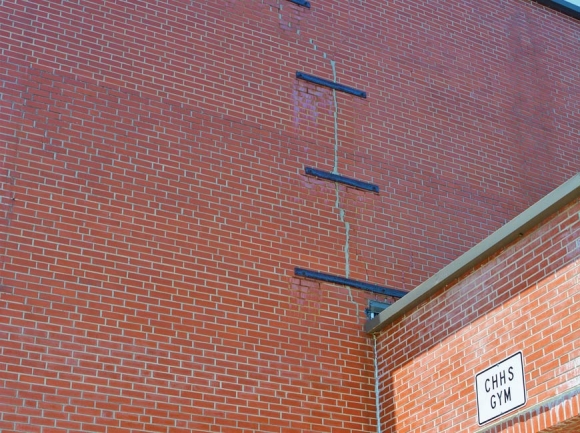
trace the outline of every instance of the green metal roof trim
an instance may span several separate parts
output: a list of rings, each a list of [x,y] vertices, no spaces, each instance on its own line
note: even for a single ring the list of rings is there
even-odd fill
[[[397,301],[365,324],[364,329],[367,333],[376,333],[381,331],[384,327],[415,307],[449,283],[474,267],[516,239],[554,213],[575,199],[580,196],[580,174],[577,174],[566,182],[543,198],[451,263]]]
[[[557,11],[564,14],[577,19],[580,19],[580,0],[534,0],[534,1]]]

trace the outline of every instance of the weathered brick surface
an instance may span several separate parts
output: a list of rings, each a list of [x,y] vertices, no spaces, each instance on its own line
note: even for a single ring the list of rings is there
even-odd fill
[[[548,222],[515,243],[384,330],[379,338],[379,362],[381,366],[382,410],[385,432],[513,432],[576,431],[578,420],[573,418],[565,425],[558,424],[579,414],[580,397],[578,389],[580,349],[580,308],[580,202],[578,200]],[[516,418],[504,414],[506,421],[489,428],[477,426],[475,375],[519,351],[523,353],[527,403]]]
[[[366,301],[375,295],[294,278],[293,267],[298,266],[409,290],[579,170],[579,23],[530,2],[520,0],[445,2],[314,1],[310,10],[283,0],[160,1],[98,1],[6,0],[0,6],[2,175],[1,231],[0,428],[3,432],[256,431],[374,431],[372,348],[362,330]],[[307,165],[380,185],[380,194],[359,191],[303,176]],[[299,70],[367,91],[365,100],[294,79]]]

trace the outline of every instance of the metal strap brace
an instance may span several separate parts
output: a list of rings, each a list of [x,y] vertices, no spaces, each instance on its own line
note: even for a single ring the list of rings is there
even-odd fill
[[[369,191],[375,192],[379,193],[379,187],[374,184],[361,181],[324,171],[309,167],[305,167],[305,174],[310,175],[323,179],[328,180],[339,183],[345,184],[352,187]]]
[[[347,93],[364,98],[368,97],[367,96],[366,92],[334,82],[335,81],[328,80],[300,72],[296,72],[296,78],[300,79],[320,85],[324,86]]]
[[[359,281],[324,273],[318,272],[296,267],[295,270],[295,276],[298,276],[323,281],[343,285],[352,287],[384,295],[391,296],[398,298],[402,298],[407,292],[386,287],[370,283]]]

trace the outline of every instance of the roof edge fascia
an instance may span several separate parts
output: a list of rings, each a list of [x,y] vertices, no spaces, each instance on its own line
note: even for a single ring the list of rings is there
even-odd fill
[[[536,2],[551,9],[559,12],[570,17],[580,20],[580,7],[574,3],[566,0],[533,0]]]
[[[580,173],[574,176],[506,224],[411,291],[365,324],[364,329],[369,334],[380,332],[386,326],[415,307],[427,298],[489,257],[518,238],[551,215],[580,196]]]

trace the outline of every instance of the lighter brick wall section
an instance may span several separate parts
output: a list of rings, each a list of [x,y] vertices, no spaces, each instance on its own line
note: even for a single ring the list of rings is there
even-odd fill
[[[579,305],[580,301],[580,202],[576,200],[550,220],[485,263],[455,284],[450,286],[383,331],[380,337],[381,394],[383,427],[385,432],[478,432],[476,401],[474,382],[476,374],[518,351],[523,351],[528,401],[522,412],[557,396],[572,392],[580,382],[580,336],[577,331],[580,325]],[[519,430],[515,423],[505,423],[501,432],[537,432],[555,425],[577,413],[573,409],[563,413],[559,403],[542,410],[538,410],[523,418],[527,430]],[[568,404],[577,404],[577,395],[571,393]]]

